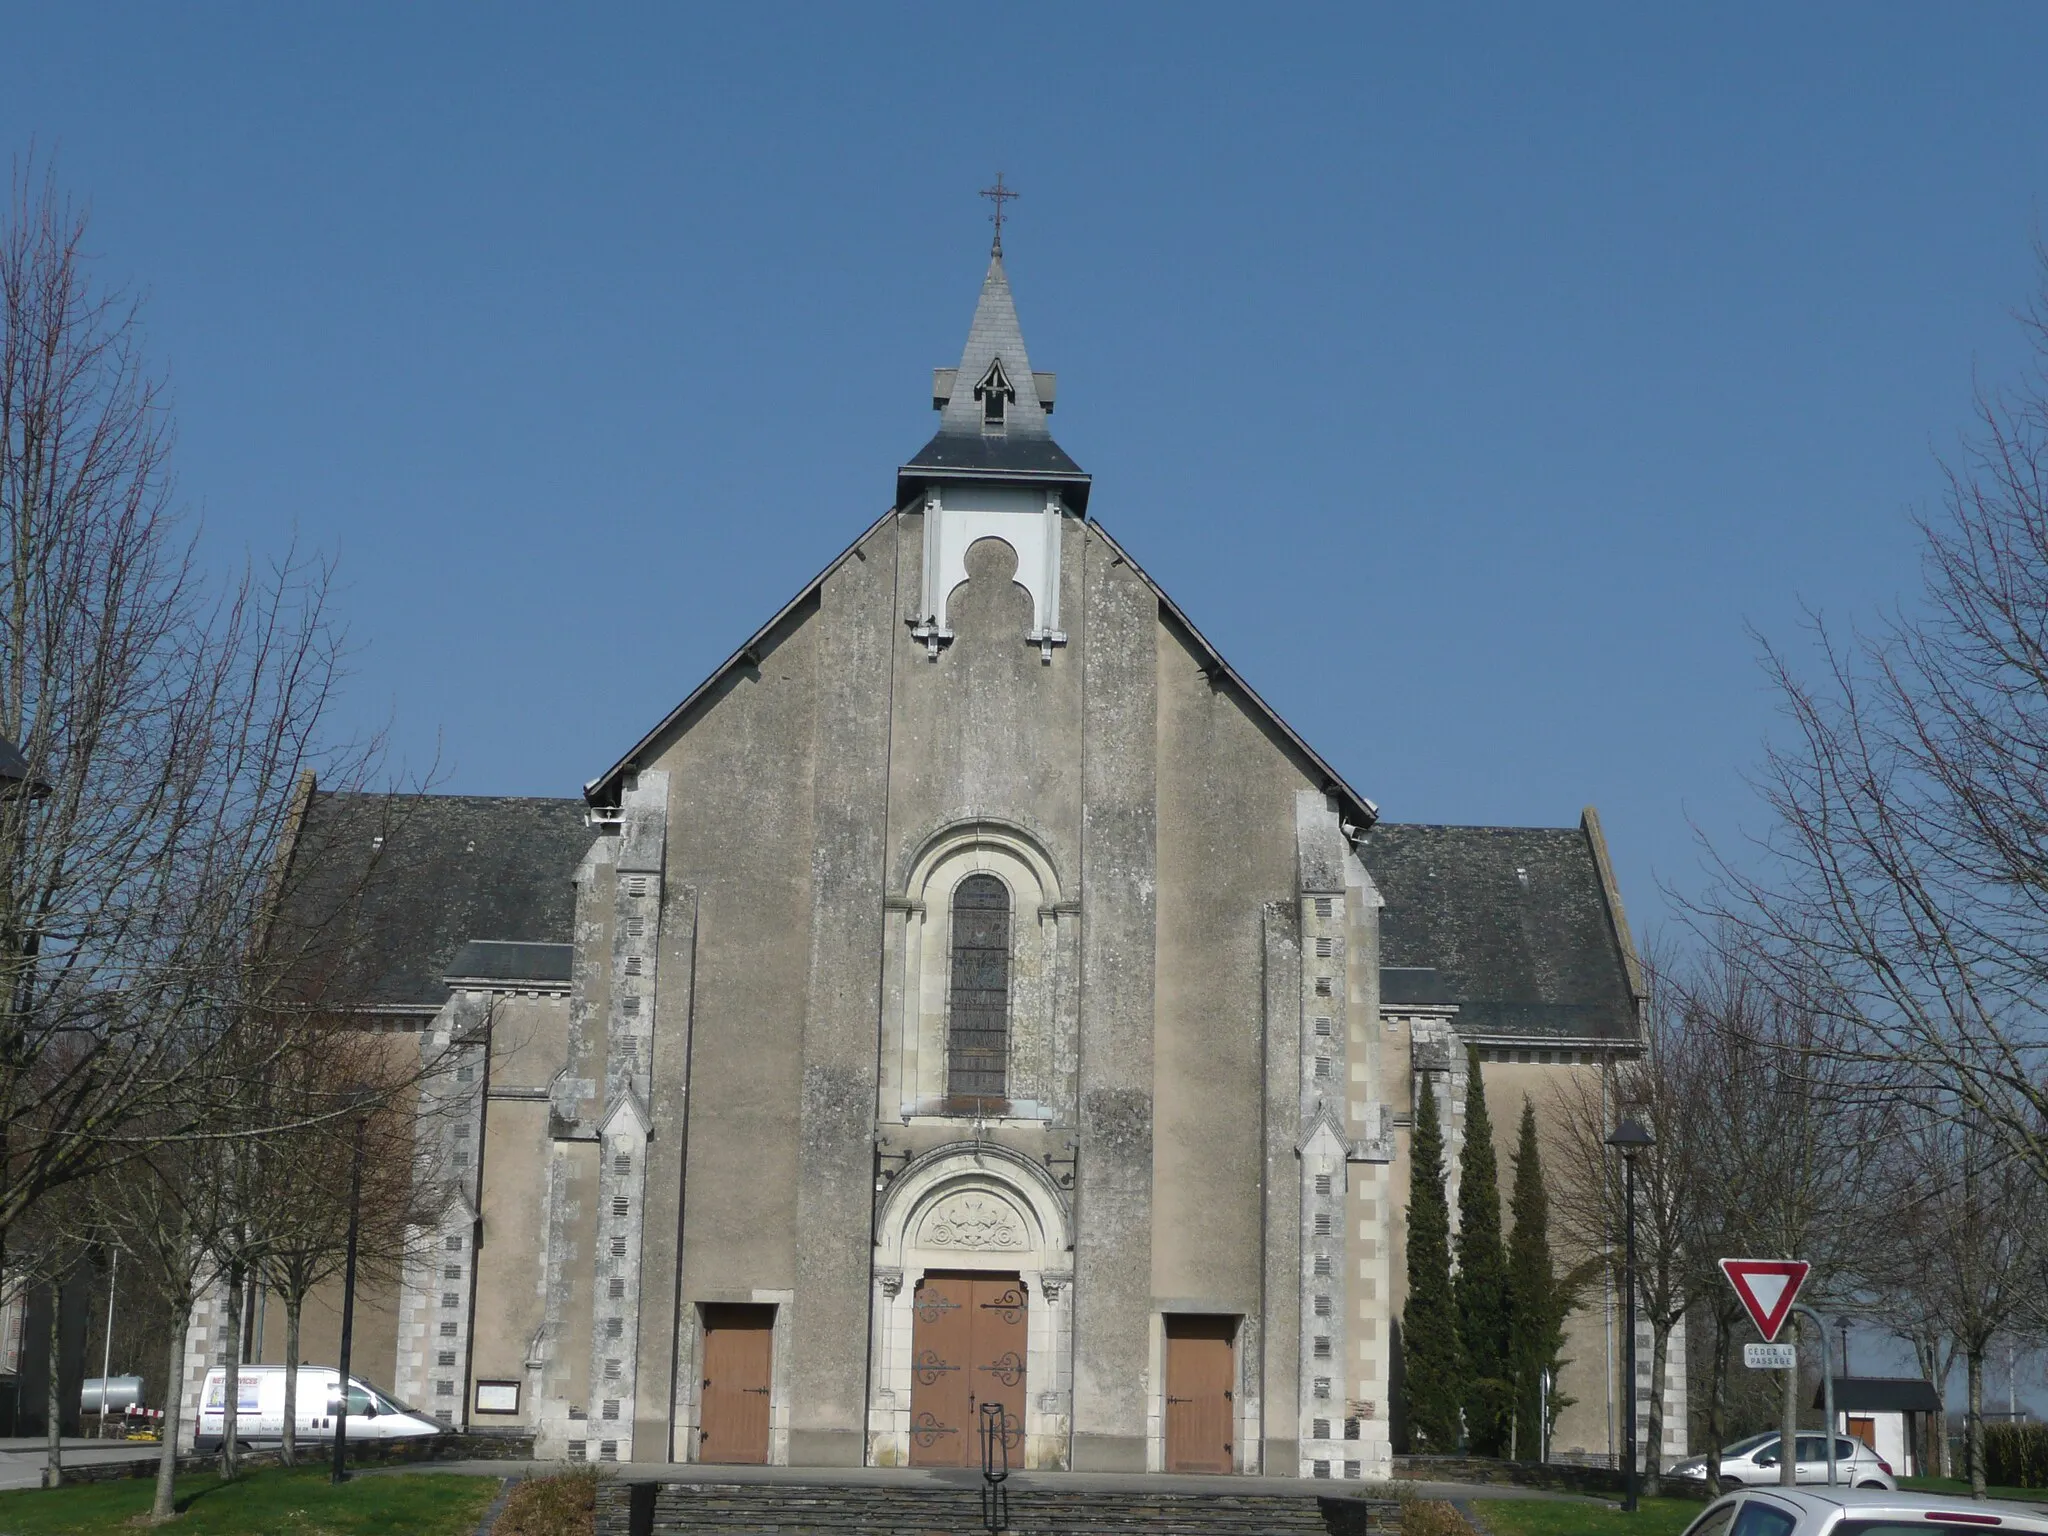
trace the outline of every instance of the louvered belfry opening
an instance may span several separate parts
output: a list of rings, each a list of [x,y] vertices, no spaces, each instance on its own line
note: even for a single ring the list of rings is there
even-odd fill
[[[956,1113],[1003,1113],[1007,1108],[1007,1064],[1010,898],[1006,884],[986,873],[968,876],[955,889],[952,902],[951,961],[948,1037],[948,1106]]]

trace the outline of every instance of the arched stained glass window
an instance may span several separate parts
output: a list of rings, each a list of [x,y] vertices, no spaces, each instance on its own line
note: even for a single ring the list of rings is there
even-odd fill
[[[952,947],[948,1031],[948,1099],[955,1112],[1002,1111],[1007,1105],[1008,986],[1010,895],[1004,882],[984,872],[964,878],[953,892],[951,938]]]

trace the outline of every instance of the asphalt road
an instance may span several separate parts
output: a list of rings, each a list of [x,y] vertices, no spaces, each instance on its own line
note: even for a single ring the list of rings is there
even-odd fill
[[[40,1488],[47,1457],[46,1442],[40,1437],[0,1438],[0,1490]],[[67,1465],[88,1465],[127,1461],[156,1461],[161,1448],[155,1444],[66,1438],[62,1443],[64,1460]]]

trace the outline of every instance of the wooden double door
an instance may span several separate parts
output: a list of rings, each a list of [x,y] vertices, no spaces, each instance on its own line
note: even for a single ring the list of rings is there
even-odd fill
[[[981,1425],[984,1405],[999,1404],[1010,1467],[1023,1467],[1023,1417],[1027,1393],[1028,1297],[1019,1275],[970,1272],[932,1272],[919,1284],[913,1300],[910,1462],[912,1466],[979,1467],[982,1458]]]
[[[1230,1316],[1200,1315],[1169,1315],[1165,1317],[1165,1431],[1166,1471],[1230,1473],[1235,1470],[1234,1439],[1234,1342],[1238,1319]]]
[[[714,1463],[767,1464],[769,1448],[773,1324],[776,1309],[771,1305],[713,1304],[703,1307],[702,1374],[698,1461]]]

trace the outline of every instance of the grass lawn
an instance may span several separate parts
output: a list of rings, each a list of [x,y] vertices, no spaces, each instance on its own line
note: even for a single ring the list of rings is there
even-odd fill
[[[1900,1488],[1918,1492],[1939,1493],[1967,1497],[1970,1493],[1969,1482],[1964,1479],[1950,1479],[1935,1477],[1898,1478]],[[2037,1504],[2048,1504],[2048,1489],[2005,1487],[1994,1485],[1987,1488],[1988,1497]]]
[[[225,1485],[212,1473],[180,1478],[177,1490],[178,1518],[160,1529],[198,1536],[469,1536],[498,1489],[497,1479],[430,1473],[358,1476],[338,1489],[330,1483],[325,1469],[261,1469]],[[0,1536],[134,1536],[153,1498],[153,1479],[127,1479],[58,1489],[0,1492]]]
[[[1636,1514],[1624,1514],[1619,1509],[1575,1501],[1524,1499],[1481,1499],[1473,1500],[1473,1508],[1496,1536],[1599,1536],[1599,1532],[1622,1536],[1676,1536],[1705,1509],[1702,1500],[1674,1498],[1643,1499]]]

